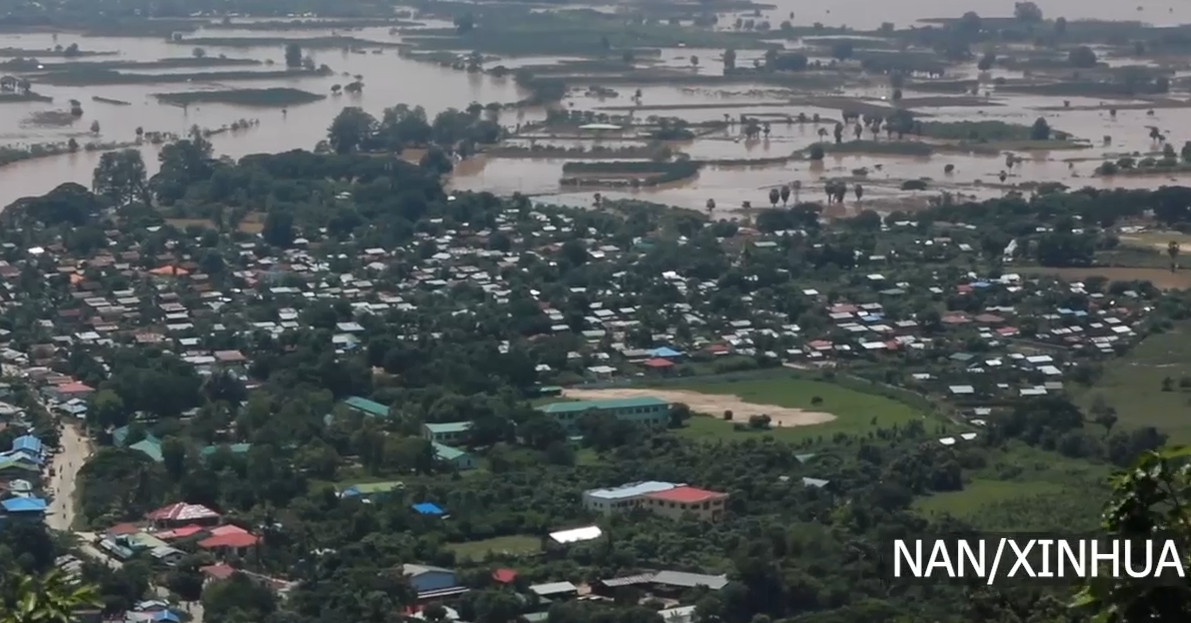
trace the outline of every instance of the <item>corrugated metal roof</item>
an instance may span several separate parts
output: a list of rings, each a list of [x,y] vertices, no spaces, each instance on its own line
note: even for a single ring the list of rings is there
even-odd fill
[[[617,487],[590,490],[586,493],[593,498],[612,500],[630,498],[673,489],[680,485],[661,481],[643,481],[641,482],[630,483]]]
[[[659,398],[648,396],[643,397],[587,401],[558,402],[549,404],[542,408],[547,413],[557,413],[580,412],[595,409],[613,409],[669,406],[668,402]]]
[[[596,525],[554,532],[549,535],[552,540],[562,544],[596,539],[602,536],[602,530]]]

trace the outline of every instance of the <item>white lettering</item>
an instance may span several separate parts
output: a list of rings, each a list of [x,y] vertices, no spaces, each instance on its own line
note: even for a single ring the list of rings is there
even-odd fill
[[[1172,568],[1180,579],[1186,578],[1186,571],[1177,547],[1173,540],[1166,540],[1163,545],[1155,576],[1160,576],[1164,575],[1164,569],[1168,568]]]
[[[1119,541],[1115,540],[1109,541],[1107,552],[1101,551],[1104,547],[1101,542],[1094,539],[1091,543],[1091,577],[1099,577],[1100,563],[1111,563],[1112,573],[1107,577],[1120,578],[1120,552]]]
[[[1058,573],[1060,577],[1065,577],[1068,563],[1071,569],[1071,574],[1077,577],[1085,577],[1087,568],[1085,555],[1087,541],[1083,540],[1060,540],[1058,544]]]
[[[951,557],[947,543],[941,540],[937,540],[934,544],[929,561],[926,566],[925,577],[931,577],[934,569],[940,569],[945,577],[957,577],[955,568],[952,563]]]
[[[903,578],[902,569],[903,560],[909,568],[910,577],[922,577],[922,572],[921,561],[922,557],[923,545],[921,540],[914,540],[913,543],[915,548],[915,552],[910,552],[906,540],[900,539],[894,541],[894,578]]]
[[[1009,543],[1017,559],[1007,576],[1011,577],[1015,577],[1018,569],[1024,567],[1025,571],[1025,577],[1036,577],[1029,562],[1028,556],[1035,543],[1033,540],[1026,541],[1024,547],[1019,548],[1018,541],[1011,540]]]
[[[982,539],[976,542],[977,547],[974,549],[971,542],[967,540],[963,540],[959,542],[958,568],[958,577],[985,577],[985,541]],[[974,575],[970,576],[965,575],[965,561],[969,564]]]

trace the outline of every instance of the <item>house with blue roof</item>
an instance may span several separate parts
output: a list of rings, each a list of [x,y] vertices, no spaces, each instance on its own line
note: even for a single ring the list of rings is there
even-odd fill
[[[45,450],[43,443],[39,438],[30,434],[15,438],[12,443],[12,451],[24,451],[36,456],[44,456]]]
[[[660,347],[650,351],[650,356],[655,358],[672,359],[681,358],[684,354],[683,352],[667,347]]]
[[[430,502],[424,502],[411,505],[414,511],[421,515],[430,516],[445,516],[446,512],[442,507]]]
[[[0,501],[0,505],[7,516],[15,518],[40,521],[44,518],[48,505],[45,499],[34,497],[14,497]]]

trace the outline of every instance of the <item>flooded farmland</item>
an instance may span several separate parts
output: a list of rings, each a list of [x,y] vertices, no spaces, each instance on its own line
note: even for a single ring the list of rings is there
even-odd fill
[[[193,127],[211,131],[215,154],[236,158],[253,153],[312,148],[325,139],[331,119],[346,106],[357,106],[376,117],[396,103],[425,107],[429,114],[474,103],[503,105],[497,119],[509,135],[503,147],[458,163],[449,182],[454,189],[526,194],[586,205],[595,191],[610,196],[633,196],[701,211],[709,199],[729,213],[746,202],[758,208],[770,188],[794,184],[813,197],[832,179],[865,185],[872,203],[924,202],[943,193],[984,198],[1050,181],[1076,187],[1138,187],[1189,181],[1184,169],[1141,175],[1098,176],[1095,171],[1107,160],[1160,158],[1166,144],[1177,148],[1191,138],[1191,97],[1180,79],[1190,74],[1185,65],[1168,71],[1174,82],[1162,97],[1100,97],[1033,94],[1012,86],[1030,80],[1031,72],[1015,66],[978,69],[975,61],[952,64],[943,75],[898,88],[898,105],[885,72],[850,69],[847,81],[823,79],[837,63],[825,49],[844,35],[766,38],[783,49],[803,52],[815,65],[817,78],[791,85],[729,77],[725,47],[673,44],[628,61],[632,71],[619,73],[608,61],[570,54],[483,54],[483,71],[463,71],[437,61],[463,57],[468,50],[434,47],[430,56],[419,56],[417,31],[451,26],[449,19],[417,17],[418,26],[280,30],[227,26],[201,28],[172,41],[166,37],[112,37],[57,33],[0,34],[0,47],[34,51],[75,44],[86,53],[111,53],[65,60],[52,54],[38,62],[82,68],[120,63],[125,82],[74,84],[52,76],[41,84],[33,71],[33,91],[53,101],[4,102],[0,109],[0,145],[17,148],[70,141],[123,145],[135,142],[139,131],[182,137]],[[779,2],[749,14],[761,19],[872,30],[885,22],[908,26],[907,17],[955,17],[967,11],[1008,16],[1014,5],[998,0],[973,0],[962,5],[938,0],[878,4],[839,0],[819,7]],[[660,153],[701,163],[696,174],[658,185],[597,188],[562,183],[564,165],[578,153],[602,151],[615,161],[648,160]],[[941,140],[912,133],[853,131],[855,122],[894,114],[901,109],[930,124],[996,123],[1024,129],[1040,119],[1069,138],[1051,147],[1020,141]],[[88,184],[101,151],[82,151],[21,161],[0,167],[0,205],[45,192],[66,180]],[[543,106],[512,106],[533,96],[512,74],[490,71],[496,66],[533,71],[556,65],[569,86],[560,100],[547,106],[557,111],[588,111],[588,122],[614,119],[617,131],[562,130],[547,123]],[[1137,20],[1158,24],[1191,22],[1191,7],[1144,1],[1125,6],[1045,0],[1036,3],[1048,17]],[[157,94],[280,88],[308,93],[312,101],[281,106],[202,102],[174,106],[158,100]],[[1154,60],[1128,57],[1120,49],[1097,47],[1106,71],[1134,66],[1160,67]],[[302,50],[311,67],[326,66],[327,70],[285,73],[285,41],[313,43]],[[658,139],[643,129],[673,119],[704,128],[687,137]],[[735,67],[763,67],[770,55],[757,47],[732,51]],[[161,66],[161,61],[193,58],[226,59],[228,64]],[[155,171],[158,146],[146,141],[140,146],[150,175]],[[857,33],[854,41],[897,55],[881,38]],[[963,93],[931,87],[931,81],[970,81]],[[1068,80],[1079,73],[1046,64],[1040,74]],[[834,149],[832,135],[849,110],[865,111],[846,123]],[[332,92],[334,87],[358,81],[364,87],[356,93]],[[1009,54],[1031,59],[1038,51],[1019,44]],[[809,157],[816,142],[829,147],[821,161]],[[83,114],[63,119],[73,100],[79,102]],[[332,37],[351,37],[352,44],[328,45]],[[724,13],[717,29],[730,24],[735,14]],[[608,14],[630,10],[624,6],[600,8]],[[749,123],[764,130],[746,137]],[[47,123],[46,112],[61,113]]]

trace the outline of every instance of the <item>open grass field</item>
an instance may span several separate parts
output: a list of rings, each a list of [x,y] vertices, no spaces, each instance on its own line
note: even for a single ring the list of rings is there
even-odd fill
[[[540,550],[541,540],[537,537],[526,535],[507,536],[495,537],[483,540],[460,543],[450,543],[445,546],[452,550],[457,556],[470,558],[474,560],[481,560],[488,554],[530,555],[537,554]]]
[[[718,439],[733,436],[743,439],[750,435],[773,435],[780,439],[794,441],[819,437],[828,438],[838,433],[862,434],[875,429],[904,425],[910,421],[924,419],[925,415],[909,405],[880,395],[863,392],[827,382],[789,377],[713,383],[704,385],[683,385],[687,389],[707,394],[731,395],[749,403],[776,406],[831,414],[836,418],[826,422],[794,427],[774,427],[767,431],[734,431],[734,423],[747,423],[747,417],[726,421],[720,412],[692,418],[680,434],[694,438]]]
[[[1086,410],[1098,396],[1118,411],[1118,427],[1152,426],[1169,435],[1171,444],[1191,444],[1191,391],[1179,388],[1179,381],[1184,377],[1191,377],[1191,322],[1176,324],[1172,330],[1146,338],[1125,356],[1105,366],[1103,375],[1093,388],[1081,391],[1076,397],[1077,403]],[[1162,380],[1167,377],[1172,379],[1173,391],[1162,392]]]
[[[1108,497],[1107,477],[1110,471],[1108,466],[1070,459],[1019,444],[1014,444],[991,456],[988,466],[977,470],[961,491],[938,493],[916,499],[913,507],[924,516],[951,515],[983,530],[1095,530],[1103,505]]]
[[[263,229],[263,215],[259,213],[250,213],[237,225],[237,230],[243,233],[254,234],[260,233]],[[208,219],[178,218],[168,218],[164,221],[172,226],[183,230],[189,227],[194,226],[212,229],[216,228],[214,223]]]

